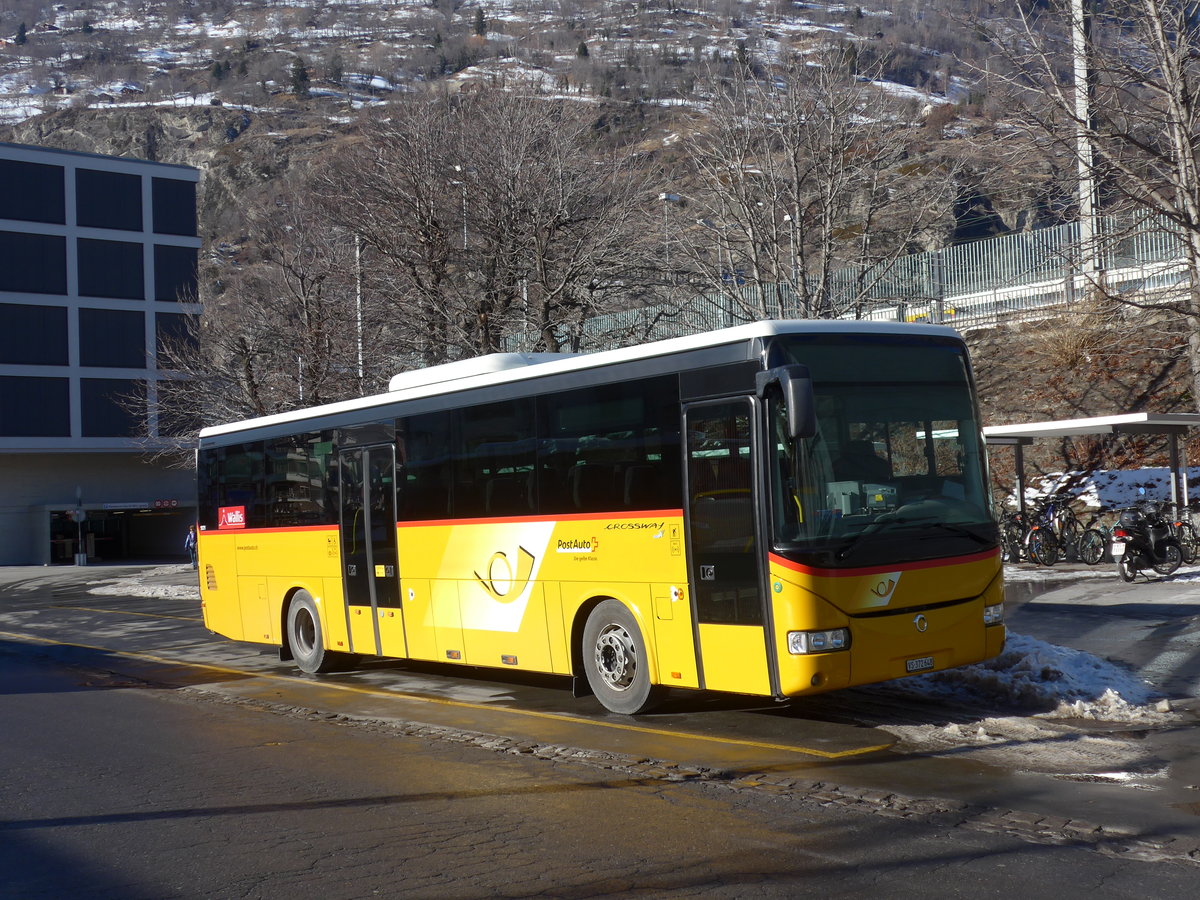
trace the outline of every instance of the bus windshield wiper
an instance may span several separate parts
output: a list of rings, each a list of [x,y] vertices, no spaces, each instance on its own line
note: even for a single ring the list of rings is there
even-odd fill
[[[858,548],[863,545],[864,540],[868,537],[881,534],[895,526],[902,525],[908,525],[929,520],[929,517],[915,517],[899,516],[895,513],[886,513],[865,527],[859,534],[855,535],[845,547],[835,555],[839,561],[845,559]]]
[[[866,537],[881,534],[895,526],[906,525],[929,526],[949,531],[955,534],[968,537],[980,544],[990,544],[994,542],[962,525],[938,520],[931,516],[902,516],[894,514],[886,514],[888,518],[881,517],[873,522],[851,540],[836,556],[839,561],[845,559],[860,546]]]
[[[961,524],[941,521],[929,523],[938,527],[952,532],[952,533],[968,537],[980,544],[995,544],[996,541],[974,531]]]

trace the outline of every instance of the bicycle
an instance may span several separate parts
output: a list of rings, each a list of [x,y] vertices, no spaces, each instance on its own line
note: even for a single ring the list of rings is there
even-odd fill
[[[1080,535],[1077,546],[1077,555],[1079,560],[1089,565],[1097,565],[1105,558],[1112,540],[1112,526],[1099,521],[1100,517],[1109,511],[1101,509]]]
[[[1035,523],[1026,534],[1024,545],[1029,558],[1039,565],[1053,566],[1059,559],[1061,550],[1060,544],[1052,529]]]
[[[1200,553],[1200,535],[1191,520],[1192,504],[1184,507],[1171,503],[1164,505],[1164,513],[1167,517],[1173,534],[1179,542],[1183,563],[1189,565],[1195,562]]]
[[[1024,543],[1026,532],[1023,513],[1019,511],[1011,511],[1002,514],[998,522],[1002,556],[1002,561],[1015,563],[1021,561],[1025,557]]]
[[[1041,565],[1053,565],[1060,559],[1068,559],[1077,554],[1078,542],[1083,529],[1070,505],[1073,496],[1063,491],[1043,497],[1035,502],[1030,524],[1022,541],[1029,558]]]
[[[1063,491],[1050,496],[1047,514],[1050,526],[1058,540],[1064,559],[1077,558],[1079,541],[1084,530],[1071,504],[1075,496]]]

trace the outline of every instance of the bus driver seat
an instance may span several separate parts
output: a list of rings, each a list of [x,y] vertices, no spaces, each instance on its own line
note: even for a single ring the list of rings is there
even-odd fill
[[[838,480],[871,483],[886,482],[892,480],[892,471],[890,463],[877,455],[871,442],[866,440],[852,440],[847,442],[838,458],[834,463],[834,475]]]

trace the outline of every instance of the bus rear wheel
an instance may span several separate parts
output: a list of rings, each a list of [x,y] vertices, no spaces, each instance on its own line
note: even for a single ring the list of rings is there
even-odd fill
[[[615,713],[631,715],[646,711],[658,701],[658,692],[651,683],[645,643],[633,615],[618,600],[608,599],[599,604],[589,615],[584,629],[582,651],[584,668],[591,690],[607,709]]]
[[[338,666],[337,654],[325,649],[320,616],[312,596],[306,591],[300,590],[292,598],[287,617],[287,636],[292,655],[298,667],[306,673],[315,674],[331,671]]]

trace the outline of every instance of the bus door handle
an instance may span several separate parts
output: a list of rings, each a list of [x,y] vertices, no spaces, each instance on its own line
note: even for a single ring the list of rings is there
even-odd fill
[[[715,565],[701,565],[699,568],[700,580],[705,581],[716,581],[716,576]]]

